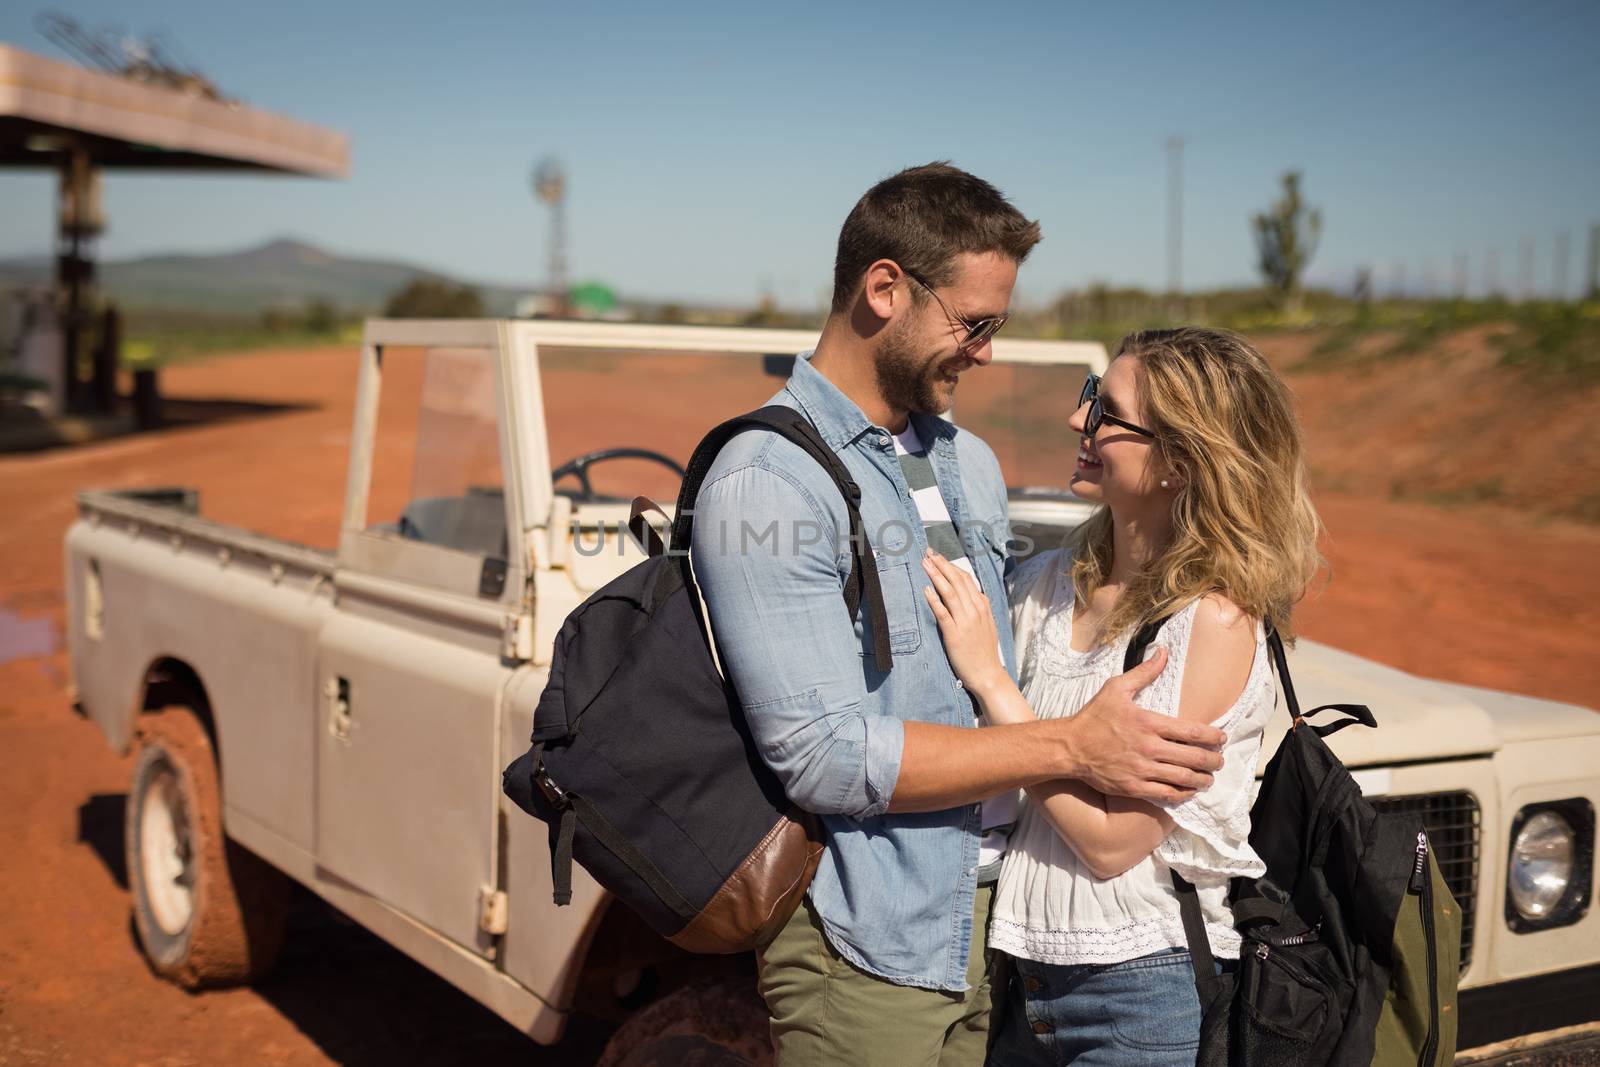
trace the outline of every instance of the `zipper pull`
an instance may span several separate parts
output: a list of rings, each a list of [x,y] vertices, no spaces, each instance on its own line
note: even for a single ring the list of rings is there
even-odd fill
[[[1270,953],[1269,946],[1264,942],[1259,942],[1256,947],[1255,954],[1258,960],[1263,961],[1267,960]]]
[[[1301,933],[1287,936],[1275,942],[1279,947],[1286,946],[1301,945],[1318,941],[1320,937],[1320,930],[1321,922],[1319,921],[1315,926]]]
[[[1426,875],[1428,848],[1428,843],[1425,831],[1418,831],[1414,866],[1410,877],[1408,891],[1412,894],[1418,894],[1422,892]]]

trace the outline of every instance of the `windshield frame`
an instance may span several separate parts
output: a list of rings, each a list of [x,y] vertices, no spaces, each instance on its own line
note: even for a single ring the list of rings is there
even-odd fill
[[[487,347],[495,350],[499,374],[503,476],[506,484],[507,504],[524,534],[549,526],[556,496],[550,476],[552,463],[540,364],[540,348],[620,349],[645,354],[693,353],[737,357],[791,357],[814,348],[819,335],[811,330],[551,320],[415,320],[371,319],[365,325],[364,358],[386,345],[416,347]],[[995,363],[1088,365],[1094,373],[1104,373],[1109,357],[1100,342],[995,338],[991,343]],[[370,472],[370,450],[361,463],[352,462],[346,513],[349,518],[357,504],[364,516],[366,487],[358,466]]]

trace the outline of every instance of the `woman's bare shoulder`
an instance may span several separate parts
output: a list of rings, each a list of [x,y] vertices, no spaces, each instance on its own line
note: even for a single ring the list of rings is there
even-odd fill
[[[1233,599],[1221,592],[1213,592],[1199,599],[1195,606],[1194,623],[1197,634],[1202,627],[1219,632],[1242,633],[1253,638],[1255,627],[1259,620],[1242,609]]]
[[[1200,599],[1194,606],[1193,623],[1186,656],[1180,716],[1201,721],[1212,721],[1224,714],[1243,693],[1257,650],[1257,621],[1223,593],[1212,593]]]

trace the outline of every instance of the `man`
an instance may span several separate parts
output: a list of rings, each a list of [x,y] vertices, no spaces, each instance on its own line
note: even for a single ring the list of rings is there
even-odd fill
[[[1027,784],[1075,776],[1108,793],[1169,801],[1207,784],[1224,736],[1215,729],[1137,710],[1130,700],[1164,665],[1160,656],[1108,684],[1075,718],[975,730],[975,706],[950,669],[932,613],[923,602],[923,554],[929,544],[972,570],[994,609],[1005,663],[1016,673],[1004,586],[1007,535],[1005,482],[993,453],[980,439],[937,417],[955,401],[961,376],[991,361],[990,339],[1006,316],[1018,268],[1039,238],[1039,230],[985,181],[939,162],[902,171],[865,193],[839,234],[832,310],[815,350],[798,358],[788,385],[771,400],[802,411],[860,484],[862,522],[877,559],[888,620],[892,670],[878,671],[865,607],[851,620],[841,595],[850,567],[847,509],[827,473],[799,448],[774,434],[746,431],[722,448],[697,499],[691,556],[721,654],[761,753],[797,805],[824,817],[827,848],[805,902],[760,958],[760,980],[780,1064],[982,1062],[991,1001],[981,948],[1009,799]]]

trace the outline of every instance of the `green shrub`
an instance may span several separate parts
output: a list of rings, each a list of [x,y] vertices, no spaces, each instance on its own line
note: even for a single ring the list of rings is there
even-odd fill
[[[1512,332],[1494,339],[1502,348],[1501,363],[1542,375],[1591,381],[1600,379],[1600,301],[1581,304],[1547,304],[1525,305],[1514,315]]]

